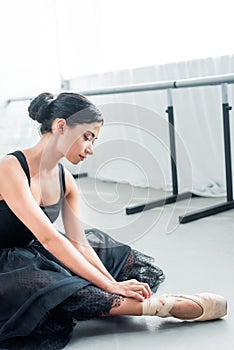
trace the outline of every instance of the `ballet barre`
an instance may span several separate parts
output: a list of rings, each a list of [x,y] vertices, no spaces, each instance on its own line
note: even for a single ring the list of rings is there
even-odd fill
[[[128,207],[126,209],[126,214],[129,215],[164,205],[173,203],[180,200],[190,198],[195,195],[190,192],[179,193],[178,186],[178,180],[176,154],[174,115],[174,111],[172,93],[173,89],[189,88],[205,86],[220,85],[222,90],[222,104],[223,126],[224,147],[225,161],[226,187],[226,202],[210,207],[195,211],[179,217],[179,223],[186,223],[212,215],[226,211],[234,208],[233,194],[232,173],[231,148],[231,141],[229,115],[230,111],[233,108],[229,105],[228,98],[228,84],[234,84],[234,74],[226,74],[220,75],[188,79],[183,79],[175,81],[165,81],[153,83],[136,84],[125,86],[117,86],[109,88],[98,89],[94,89],[78,92],[86,96],[110,95],[117,94],[137,92],[143,92],[161,90],[167,90],[167,99],[168,105],[166,111],[168,118],[171,168],[172,184],[172,196],[150,202]],[[7,103],[18,101],[30,100],[35,97],[18,97],[18,98],[7,99]],[[69,88],[69,81],[64,81],[64,84]]]

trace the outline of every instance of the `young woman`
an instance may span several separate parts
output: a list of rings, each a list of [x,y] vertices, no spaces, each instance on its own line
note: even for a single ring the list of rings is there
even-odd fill
[[[189,296],[172,296],[152,297],[152,292],[156,292],[160,283],[164,281],[164,275],[161,269],[153,264],[153,258],[116,241],[106,234],[96,229],[84,231],[80,223],[78,203],[78,189],[73,177],[59,162],[62,156],[75,165],[93,153],[93,145],[99,134],[103,121],[100,111],[85,97],[75,93],[61,93],[55,98],[50,93],[42,93],[29,104],[29,116],[40,123],[41,140],[31,148],[9,154],[0,160],[0,349],[62,349],[70,339],[76,321],[109,315],[153,315],[163,317],[172,316],[183,319],[203,321],[222,317],[226,314],[226,299],[220,296],[206,293]],[[61,210],[65,233],[58,232],[53,225]]]

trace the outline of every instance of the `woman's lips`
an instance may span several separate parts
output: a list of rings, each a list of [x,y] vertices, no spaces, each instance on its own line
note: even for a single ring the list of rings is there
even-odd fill
[[[79,156],[82,162],[85,158],[87,158],[81,155],[79,155]]]

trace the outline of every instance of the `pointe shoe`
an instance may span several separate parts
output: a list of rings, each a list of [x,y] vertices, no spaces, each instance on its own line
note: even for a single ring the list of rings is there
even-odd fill
[[[192,321],[204,321],[217,319],[222,317],[227,314],[227,302],[225,298],[219,295],[214,294],[210,293],[198,293],[200,294],[188,295],[180,295],[176,296],[170,295],[163,295],[161,298],[165,300],[164,305],[160,298],[155,298],[145,299],[143,303],[143,315],[153,315],[158,316],[163,318],[166,317],[175,317],[169,313],[174,305],[177,299],[185,299],[190,300],[195,302],[202,307],[203,311],[202,315],[196,318],[192,319]]]

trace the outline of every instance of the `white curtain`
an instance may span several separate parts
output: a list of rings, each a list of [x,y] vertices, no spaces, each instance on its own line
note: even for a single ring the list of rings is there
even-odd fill
[[[162,1],[152,0],[84,0],[54,0],[56,10],[60,64],[62,76],[66,79],[77,76],[134,68],[200,58],[219,56],[233,53],[232,40],[233,24],[233,0],[216,1],[210,0],[198,0],[191,2],[184,0],[166,0]]]
[[[105,124],[95,147],[95,156],[77,167],[71,167],[72,172],[88,172],[90,176],[105,180],[120,182],[126,182],[138,186],[159,188],[170,191],[172,186],[171,174],[167,114],[165,112],[167,105],[167,96],[166,91],[151,92],[98,96],[91,97],[92,101],[97,104],[102,111],[105,119]],[[179,186],[179,192],[190,189],[195,193],[206,196],[223,196],[226,191],[223,135],[221,86],[212,86],[172,90],[173,97],[175,124]],[[232,73],[234,72],[234,55],[224,56],[142,68],[82,77],[70,80],[69,85],[70,89],[77,92],[90,89],[138,83],[163,81]],[[229,85],[228,89],[230,106],[234,104],[234,85]],[[234,112],[230,111],[231,137],[234,137],[232,118]],[[232,155],[234,150],[232,146]]]
[[[168,190],[172,188],[167,114],[165,112],[167,105],[167,96],[165,91],[150,92],[100,96],[89,97],[102,110],[105,120],[104,126],[94,149],[94,156],[77,166],[73,166],[65,162],[66,166],[74,173],[88,172],[89,176],[104,180],[129,183],[133,185]],[[173,90],[174,112],[175,122],[178,169],[179,191],[191,190],[195,193],[206,196],[220,196],[225,194],[225,174],[221,96],[221,88],[217,86]],[[89,89],[148,82],[152,82],[233,73],[234,69],[234,55],[226,56],[148,67],[89,76],[70,80],[70,90],[77,92]],[[9,103],[8,106],[4,100],[0,104],[1,121],[0,136],[0,152],[1,156],[12,150],[28,147],[39,139],[38,125],[27,116],[27,108],[30,101]],[[234,153],[234,140],[233,111],[230,111],[230,117],[232,148],[232,156]],[[229,84],[228,89],[230,106],[234,106],[234,86]]]

